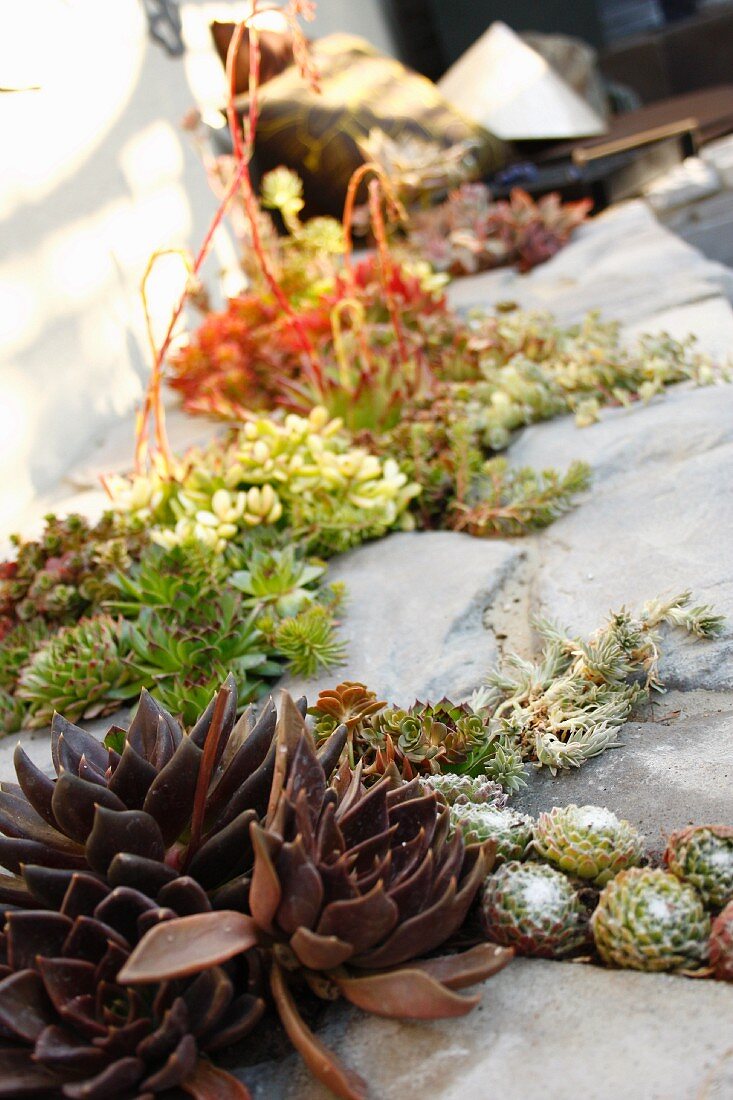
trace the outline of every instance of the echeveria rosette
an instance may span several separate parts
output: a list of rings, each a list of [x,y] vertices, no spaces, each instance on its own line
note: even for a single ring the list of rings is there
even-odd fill
[[[588,920],[586,911],[570,881],[559,871],[543,863],[511,861],[504,864],[486,880],[481,895],[481,918],[484,932],[489,940],[512,947],[520,955],[547,958],[563,957],[582,945],[588,939]]]
[[[235,897],[244,904],[253,858],[248,825],[266,812],[274,767],[277,712],[270,699],[255,722],[251,710],[237,720],[238,703],[235,682],[229,676],[189,733],[144,690],[128,731],[112,726],[103,743],[57,714],[52,724],[51,753],[55,778],[49,778],[18,744],[14,757],[17,785],[3,784],[0,799],[0,865],[17,877],[28,863],[70,872],[78,870],[105,876],[120,853],[136,868],[142,883],[163,864],[195,879],[218,905],[228,905]],[[32,901],[20,877],[5,881],[29,907]]]
[[[721,825],[701,825],[685,828],[670,835],[664,855],[665,862],[670,871],[696,888],[708,908],[720,909],[733,897],[733,827]]]
[[[4,1040],[0,1052],[0,1097],[64,1097],[68,1100],[127,1100],[131,1097],[190,1095],[201,1098],[215,1094],[223,1100],[245,1100],[249,1095],[237,1081],[201,1057],[243,1039],[262,1017],[261,970],[246,918],[234,911],[213,912],[206,896],[196,882],[159,863],[157,880],[150,874],[141,882],[132,865],[117,857],[106,882],[89,873],[27,866],[23,876],[37,908],[6,911],[0,946],[0,1021]],[[183,970],[142,993],[119,976],[137,942],[150,928],[175,922],[175,934],[196,941],[201,955]],[[151,897],[142,888],[154,887]]]
[[[697,892],[670,872],[656,868],[631,868],[621,872],[604,887],[591,920],[596,947],[603,961],[610,966],[647,971],[700,971],[707,960],[710,919]]]
[[[640,863],[644,853],[643,840],[637,830],[628,822],[620,819],[607,808],[596,806],[579,806],[572,804],[565,807],[556,807],[547,813],[540,814],[535,828],[534,847],[537,853],[564,872],[589,881],[601,887],[620,871]]]
[[[315,1075],[340,1096],[360,1099],[366,1096],[366,1083],[342,1065],[309,1030],[295,1005],[298,985],[330,1000],[340,995],[365,1010],[386,1016],[428,1019],[466,1014],[478,1000],[455,992],[494,973],[511,959],[512,951],[485,943],[465,953],[424,959],[457,932],[493,859],[493,845],[466,848],[459,834],[448,835],[448,810],[432,793],[426,793],[417,781],[405,784],[392,772],[368,790],[361,783],[361,772],[343,768],[332,788],[302,717],[290,699],[284,695],[278,734],[278,757],[265,821],[251,825],[254,862],[249,898],[252,931],[269,960],[271,993],[287,1034]],[[152,928],[131,958],[122,976],[132,983],[164,980],[169,973],[176,973],[191,950],[184,940],[166,941],[167,928]],[[346,741],[343,725],[332,743],[334,760]]]
[[[723,981],[733,982],[733,901],[730,901],[725,907],[715,918],[712,923],[709,950],[711,967],[716,978]]]

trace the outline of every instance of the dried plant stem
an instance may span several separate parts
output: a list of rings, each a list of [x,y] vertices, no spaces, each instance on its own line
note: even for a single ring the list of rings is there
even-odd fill
[[[262,241],[259,223],[259,209],[253,190],[249,166],[253,153],[259,110],[258,95],[261,53],[257,31],[252,22],[257,12],[257,0],[253,0],[252,11],[248,19],[237,25],[228,48],[226,66],[229,93],[227,107],[227,115],[232,138],[234,155],[241,173],[240,186],[246,215],[249,223],[252,246],[267,284],[287,318],[305,357],[305,371],[313,385],[322,392],[324,388],[323,370],[305,329],[279,284]],[[245,145],[235,105],[236,91],[236,61],[244,34],[249,29],[250,52],[249,98]]]

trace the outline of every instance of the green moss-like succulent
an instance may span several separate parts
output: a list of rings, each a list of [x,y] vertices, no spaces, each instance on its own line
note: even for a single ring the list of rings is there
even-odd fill
[[[591,921],[596,947],[606,965],[647,971],[697,970],[707,961],[710,919],[697,892],[670,872],[654,868],[632,868],[621,872],[604,887]]]
[[[460,831],[466,843],[471,844],[494,841],[496,845],[496,860],[502,862],[523,859],[529,850],[533,838],[534,822],[532,818],[509,808],[501,808],[484,804],[453,804],[450,811],[451,824],[454,830]]]
[[[620,819],[608,809],[592,805],[578,806],[573,804],[565,807],[555,807],[550,812],[540,814],[535,829],[534,848],[539,855],[566,873],[602,886],[620,871],[640,863],[644,852],[642,837],[630,823]]]
[[[717,909],[726,905],[733,897],[733,827],[720,825],[701,825],[686,828],[670,835],[664,857],[666,865],[679,878],[695,887],[707,907]]]
[[[486,880],[481,896],[480,907],[483,929],[488,939],[514,948],[518,954],[537,957],[554,958],[566,955],[584,943],[588,936],[586,912],[570,882],[562,873],[549,866],[532,862],[522,863],[514,861],[506,863]]]
[[[126,658],[129,650],[129,641],[125,630],[109,616],[99,616],[62,629],[38,649],[20,674],[15,697],[27,705],[27,724],[33,728],[49,724],[55,711],[63,711],[73,720],[94,718],[113,711],[125,700],[137,694],[138,688],[136,678]]]

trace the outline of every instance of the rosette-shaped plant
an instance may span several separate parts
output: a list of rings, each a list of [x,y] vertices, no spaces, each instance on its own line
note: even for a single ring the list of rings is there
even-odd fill
[[[733,901],[730,901],[712,922],[709,950],[710,964],[717,979],[733,982]]]
[[[591,921],[596,947],[603,961],[612,966],[648,971],[699,970],[707,958],[710,920],[697,893],[691,885],[682,882],[674,875],[661,869],[631,868],[621,872],[604,887]]]
[[[539,855],[565,872],[602,886],[620,871],[640,863],[644,850],[642,837],[630,823],[620,819],[606,808],[594,806],[579,806],[572,804],[565,807],[556,807],[547,813],[540,814],[535,830],[534,847]]]
[[[129,878],[124,885],[138,885],[163,864],[195,879],[221,905],[217,892],[222,887],[227,898],[246,896],[246,876],[253,864],[248,825],[266,811],[275,758],[276,709],[270,700],[255,724],[250,710],[237,721],[237,695],[233,677],[229,677],[189,733],[144,690],[128,731],[112,726],[103,743],[57,714],[52,723],[51,752],[56,779],[49,779],[18,744],[14,759],[18,785],[0,793],[0,865],[17,875],[25,864],[105,874],[120,853],[140,879]]]
[[[41,645],[20,673],[16,693],[17,698],[28,705],[27,724],[33,728],[50,724],[55,711],[65,711],[71,720],[95,718],[117,709],[122,701],[133,697],[139,690],[136,677],[125,660],[129,645],[122,628],[108,616],[98,616],[64,628]]]
[[[502,862],[513,860],[522,860],[525,856],[533,839],[534,823],[532,818],[509,808],[500,808],[492,805],[458,804],[451,807],[450,815],[452,827],[463,834],[464,841],[468,844],[477,844],[493,841],[496,846],[496,860]]]
[[[244,606],[268,612],[280,617],[295,615],[311,606],[317,598],[316,582],[320,581],[326,571],[325,564],[298,559],[292,546],[281,550],[267,551],[256,549],[251,554],[246,568],[233,573],[229,579],[231,584],[245,595]]]
[[[465,1015],[477,1000],[454,992],[493,973],[509,961],[513,952],[484,944],[464,954],[421,959],[447,941],[459,928],[492,861],[492,845],[466,848],[459,833],[448,838],[448,809],[416,782],[404,784],[392,773],[367,791],[361,783],[360,770],[343,769],[335,786],[330,787],[308,730],[293,702],[285,695],[278,737],[278,756],[266,819],[250,828],[255,857],[248,903],[257,940],[269,957],[271,993],[288,1036],[313,1072],[341,1097],[364,1098],[366,1083],[342,1066],[309,1030],[296,1007],[294,989],[300,981],[328,1000],[340,995],[363,1009],[387,1016],[420,1018]],[[120,980],[134,984],[166,980],[198,952],[197,945],[168,937],[172,924],[150,930],[121,972]]]
[[[483,805],[501,808],[506,806],[508,797],[499,783],[484,776],[475,777],[450,773],[428,775],[422,778],[423,785],[439,793],[451,807],[462,807]]]
[[[668,839],[664,860],[669,869],[679,878],[689,883],[697,889],[707,907],[715,909],[722,908],[733,896],[733,827],[721,825],[703,825],[689,827],[671,834]]]
[[[0,1057],[0,1098],[63,1096],[71,1100],[127,1100],[131,1097],[169,1096],[180,1086],[188,1096],[243,1100],[248,1094],[237,1081],[199,1057],[244,1038],[263,1014],[259,956],[250,950],[251,936],[246,917],[229,909],[213,915],[206,895],[194,881],[159,863],[140,878],[136,868],[119,855],[110,868],[108,884],[83,871],[61,871],[31,865],[23,873],[36,908],[6,911],[0,950],[0,1024],[4,1039]],[[178,917],[175,935],[207,941],[206,966],[188,967],[145,995],[120,981],[119,972],[142,935],[150,928]],[[225,935],[216,930],[226,921]]]
[[[518,954],[546,958],[562,957],[584,943],[588,935],[586,912],[570,882],[561,872],[547,865],[533,862],[507,862],[486,880],[481,897],[481,913],[483,928],[489,940],[513,947]]]

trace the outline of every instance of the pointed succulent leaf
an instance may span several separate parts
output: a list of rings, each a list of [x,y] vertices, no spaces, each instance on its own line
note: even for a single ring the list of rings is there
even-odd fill
[[[377,1015],[390,1018],[435,1019],[463,1016],[473,1009],[480,999],[480,995],[467,997],[457,994],[423,971],[405,968],[387,973],[375,974],[364,977],[334,976],[333,980],[344,997],[359,1008]]]
[[[41,977],[34,969],[20,969],[4,978],[0,983],[0,1028],[5,1036],[13,1035],[27,1043],[34,1043],[42,1032],[52,1021],[53,1017]]]
[[[159,773],[149,789],[142,808],[156,820],[161,829],[166,846],[176,840],[190,816],[202,757],[202,750],[191,741],[190,737],[184,737],[174,755]]]
[[[420,970],[450,989],[458,990],[482,982],[501,970],[511,962],[514,956],[514,949],[491,943],[482,943],[467,951],[410,963],[410,969]]]
[[[303,966],[316,971],[331,970],[341,965],[354,954],[354,948],[350,943],[340,940],[334,935],[321,935],[301,926],[290,939],[290,946]]]
[[[82,779],[77,775],[64,771],[56,781],[52,802],[52,809],[59,826],[67,836],[82,844],[86,842],[92,830],[96,807],[104,807],[111,811],[122,811],[126,808],[123,802],[110,790]]]
[[[254,946],[257,941],[257,932],[252,920],[243,914],[227,910],[196,914],[158,925],[150,930],[135,948],[117,978],[122,984],[148,984],[186,977],[228,960]]]
[[[165,847],[159,826],[151,815],[141,810],[124,810],[116,813],[101,806],[96,809],[93,826],[85,847],[86,857],[91,868],[103,874],[106,873],[113,859],[122,851],[152,859],[164,860]]]

